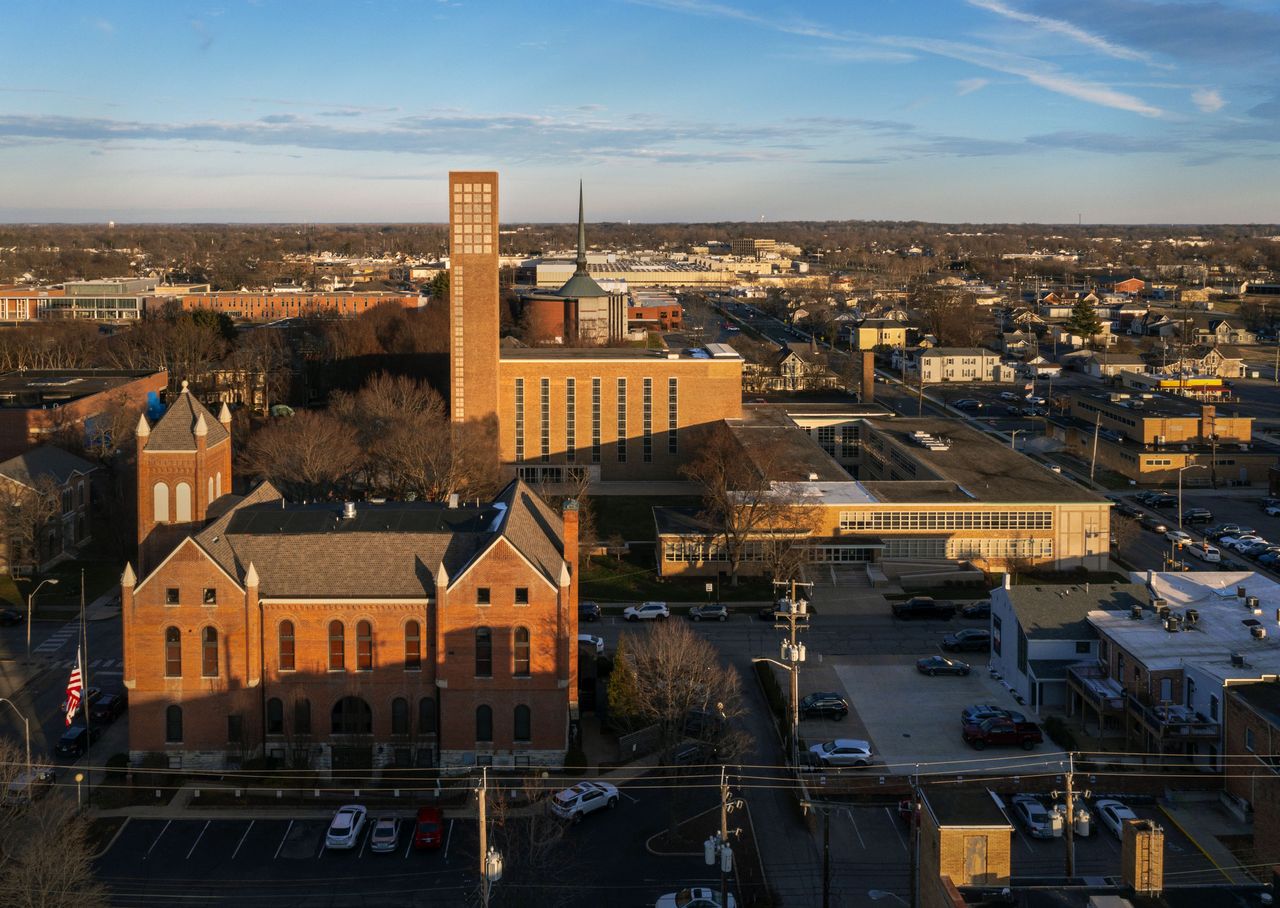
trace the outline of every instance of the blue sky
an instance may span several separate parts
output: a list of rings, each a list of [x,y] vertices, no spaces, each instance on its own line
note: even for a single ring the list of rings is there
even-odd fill
[[[525,0],[241,0],[41,3],[7,0],[0,8],[7,62],[0,74],[0,221],[443,221],[445,176],[450,169],[500,170],[504,221],[565,221],[576,216],[576,181],[586,180],[589,219],[658,221],[846,218],[949,221],[1280,222],[1280,0],[858,0],[780,4],[741,0]]]

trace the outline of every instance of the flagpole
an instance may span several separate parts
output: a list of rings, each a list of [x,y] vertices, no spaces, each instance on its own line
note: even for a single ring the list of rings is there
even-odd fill
[[[86,776],[90,782],[88,799],[91,804],[92,796],[92,738],[90,724],[90,706],[88,702],[90,686],[88,672],[89,663],[88,654],[84,571],[82,567],[81,572],[80,608],[81,630],[81,638],[83,649],[82,678],[83,694],[81,703],[84,715],[86,742],[85,756]]]

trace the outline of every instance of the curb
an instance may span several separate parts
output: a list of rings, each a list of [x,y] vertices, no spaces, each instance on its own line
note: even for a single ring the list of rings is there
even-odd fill
[[[126,815],[124,822],[122,822],[107,844],[97,853],[90,857],[90,861],[96,861],[102,858],[109,852],[125,829],[132,818]]]
[[[1232,877],[1213,857],[1187,829],[1168,811],[1163,803],[1158,803],[1160,810],[1187,839],[1208,859],[1215,869],[1219,871],[1229,883],[1234,885],[1236,882]]]
[[[662,857],[698,857],[702,852],[664,851],[657,850],[650,844],[657,838],[667,833],[667,829],[652,835],[645,840],[645,850],[653,856]],[[706,814],[718,810],[719,807],[714,806],[685,819],[676,824],[677,828]]]

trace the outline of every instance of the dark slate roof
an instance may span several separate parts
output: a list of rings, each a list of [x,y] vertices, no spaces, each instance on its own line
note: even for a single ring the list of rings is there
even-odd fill
[[[559,581],[562,566],[560,517],[522,482],[514,481],[492,503],[451,508],[440,502],[357,502],[354,517],[344,518],[342,502],[303,505],[289,504],[266,482],[195,536],[195,540],[224,570],[242,584],[251,563],[259,577],[259,596],[278,598],[424,598],[434,595],[436,574],[442,564],[451,579],[503,535],[553,584]]]
[[[34,484],[39,478],[47,476],[59,485],[65,484],[70,477],[77,473],[85,475],[97,469],[95,465],[60,448],[45,445],[35,448],[0,463],[0,475],[30,488],[34,488]]]
[[[1150,601],[1149,593],[1143,584],[1128,584],[1122,583],[1096,584],[1082,585],[1018,585],[1007,591],[1019,623],[1028,638],[1040,640],[1049,639],[1078,640],[1093,639],[1098,635],[1086,618],[1090,611],[1101,610],[1128,611],[1134,604],[1146,606]]]
[[[990,791],[978,788],[947,786],[934,786],[923,789],[922,795],[925,805],[941,827],[1006,827],[1010,825],[1008,818]]]
[[[196,451],[195,428],[199,417],[203,416],[207,430],[206,447],[211,447],[229,438],[229,433],[216,417],[183,386],[183,390],[152,429],[145,446],[146,450],[171,451]]]

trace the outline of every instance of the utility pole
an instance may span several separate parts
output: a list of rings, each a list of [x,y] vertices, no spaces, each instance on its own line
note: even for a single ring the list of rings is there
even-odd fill
[[[728,812],[739,804],[730,805],[731,795],[727,780],[727,769],[722,764],[720,786],[720,830],[704,841],[704,860],[709,867],[719,863],[721,881],[720,888],[720,908],[727,908],[729,903],[728,890],[728,874],[733,870],[733,853],[729,843]]]
[[[1095,430],[1093,436],[1092,452],[1090,468],[1090,482],[1094,480],[1098,447],[1098,443],[1100,428],[1100,412],[1095,417]]]
[[[789,587],[788,608],[783,614],[789,635],[782,645],[782,661],[789,665],[790,682],[791,733],[790,750],[793,769],[798,767],[798,736],[799,714],[798,676],[799,664],[806,660],[805,646],[799,642],[797,635],[801,619],[807,619],[807,604],[797,598],[797,587],[812,588],[813,582],[798,582],[793,579],[789,581],[772,581],[775,589],[779,586]],[[775,616],[779,613],[775,609]]]
[[[1065,869],[1067,880],[1073,879],[1075,872],[1074,849],[1074,834],[1073,765],[1072,754],[1068,752],[1068,767],[1065,777],[1065,805],[1066,811],[1064,837],[1066,845]]]
[[[823,875],[822,908],[830,908],[830,893],[831,873],[830,850],[830,807],[823,811],[824,822],[823,829]]]
[[[919,785],[918,763],[915,772],[911,778],[911,841],[909,878],[910,894],[909,903],[912,908],[919,908],[919,884],[920,814],[922,807]]]
[[[483,767],[480,784],[478,791],[478,822],[479,844],[478,848],[480,864],[482,906],[489,907],[488,855],[487,824],[486,814],[487,800],[487,767]]]

